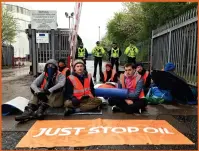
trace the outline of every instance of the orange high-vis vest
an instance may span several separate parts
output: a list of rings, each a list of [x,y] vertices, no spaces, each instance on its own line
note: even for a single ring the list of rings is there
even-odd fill
[[[116,86],[109,84],[106,83],[101,85],[97,88],[116,88]]]
[[[43,81],[40,88],[43,90],[44,89],[47,82],[48,75],[49,74],[45,73]],[[57,75],[56,76],[56,80],[60,74],[62,73],[58,71]]]
[[[72,75],[68,76],[68,78],[72,83],[74,87],[73,93],[73,97],[74,96],[78,99],[80,100],[83,96],[91,96],[89,97],[94,98],[94,96],[92,95],[90,87],[91,75],[89,75],[89,73],[87,78],[84,78],[84,87],[78,78],[76,76]]]
[[[149,71],[146,71],[144,75],[142,77],[144,81],[144,85],[146,82],[146,80],[149,74]]]
[[[66,68],[63,69],[61,73],[62,73],[62,75],[66,76],[66,72],[70,69],[66,67]]]
[[[114,79],[114,75],[115,77],[116,72],[113,68],[112,71],[111,78],[110,78],[112,82]],[[108,80],[107,79],[107,72],[105,70],[103,74],[104,74],[104,81]]]
[[[137,82],[140,80],[140,77],[138,76],[137,75],[135,79],[134,77],[131,87],[134,89],[136,89]],[[126,88],[125,82],[125,78],[124,74],[121,74],[120,77],[120,83],[122,84],[122,88],[126,89],[124,88]],[[144,98],[145,97],[143,89],[142,89],[140,94],[139,97],[140,98]]]

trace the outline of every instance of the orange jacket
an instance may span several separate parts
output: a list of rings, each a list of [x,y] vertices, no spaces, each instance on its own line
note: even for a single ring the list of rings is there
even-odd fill
[[[109,84],[106,83],[101,85],[97,88],[116,88],[116,86]]]
[[[137,82],[140,80],[140,77],[138,76],[137,75],[135,79],[134,77],[131,87],[134,89],[136,89]],[[124,88],[126,88],[125,82],[125,78],[124,74],[121,74],[120,77],[120,83],[122,84],[122,88],[126,89]],[[142,90],[139,96],[139,98],[144,98],[145,97],[144,92],[143,90]]]
[[[40,88],[43,90],[45,87],[47,82],[48,74],[49,73],[45,73],[45,75],[42,83]],[[58,76],[62,73],[58,71],[57,76],[56,74],[56,78],[57,80]]]
[[[144,75],[142,77],[144,81],[144,85],[146,82],[146,80],[149,74],[149,71],[146,71]]]
[[[112,82],[114,79],[114,75],[115,77],[116,72],[113,68],[112,71],[111,78],[110,78]],[[104,74],[104,80],[106,83],[107,77],[107,72],[105,70],[103,74]]]
[[[73,97],[74,96],[78,99],[80,100],[83,96],[90,96],[91,98],[95,98],[94,97],[91,92],[90,85],[91,75],[87,75],[89,76],[86,78],[84,78],[84,87],[78,78],[73,75],[69,75],[71,76],[68,76],[69,81],[70,80],[74,87],[73,93]]]
[[[66,76],[66,72],[70,69],[66,67],[66,68],[63,69],[61,73],[65,76]]]

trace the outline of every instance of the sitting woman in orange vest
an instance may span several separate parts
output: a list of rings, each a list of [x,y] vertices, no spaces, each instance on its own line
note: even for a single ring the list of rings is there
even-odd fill
[[[103,77],[102,75],[103,79],[103,83],[108,82],[116,82],[117,83],[118,82],[117,77],[116,71],[113,69],[111,64],[109,63],[106,64],[106,69],[103,73]]]
[[[148,70],[147,72],[146,69],[145,70],[142,63],[137,63],[136,66],[137,66],[136,71],[141,75],[144,82],[144,90],[145,96],[147,94],[151,84],[151,76]]]
[[[69,68],[66,67],[66,64],[65,59],[60,59],[58,62],[58,67],[60,72],[67,77],[70,75],[70,71]]]
[[[137,113],[141,113],[143,109],[144,111],[146,106],[146,100],[143,98],[145,97],[143,89],[144,84],[143,80],[140,75],[136,72],[136,66],[132,64],[127,64],[123,67],[125,68],[125,73],[120,75],[120,83],[122,88],[127,89],[128,89],[129,92],[127,98],[124,100],[119,100],[116,98],[112,98],[108,100],[109,104],[114,107],[112,107],[112,111],[115,112],[122,111],[128,114]]]
[[[72,75],[68,76],[66,80],[64,92],[64,97],[65,101],[64,104],[65,108],[65,112],[64,115],[66,116],[72,114],[76,112],[83,112],[100,109],[100,107],[102,104],[102,100],[98,98],[95,97],[94,90],[94,85],[92,80],[92,76],[89,74],[84,70],[85,66],[84,62],[81,60],[79,59],[74,61],[73,65],[74,73],[73,71]]]
[[[63,97],[62,93],[63,89],[66,79],[67,78],[58,71],[58,66],[56,60],[52,59],[50,59],[46,64],[44,70],[44,72],[38,77],[34,80],[30,87],[33,94],[32,98],[28,104],[25,108],[25,110],[22,115],[16,116],[15,119],[17,121],[25,121],[30,120],[34,118],[39,119],[43,119],[45,110],[49,107],[62,107],[63,105]]]

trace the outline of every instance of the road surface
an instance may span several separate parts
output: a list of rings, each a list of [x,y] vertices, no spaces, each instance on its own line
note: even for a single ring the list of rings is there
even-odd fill
[[[178,104],[178,105],[148,105],[148,111],[140,115],[128,115],[123,113],[113,114],[109,108],[103,110],[103,115],[100,115],[100,118],[107,119],[143,119],[147,120],[152,119],[166,120],[174,127],[196,144],[194,145],[175,145],[171,146],[167,145],[140,145],[136,146],[132,145],[110,146],[93,146],[82,148],[71,148],[67,147],[61,148],[53,148],[54,150],[61,149],[63,150],[74,149],[78,150],[83,149],[87,150],[94,149],[94,150],[101,149],[127,150],[151,150],[156,149],[168,150],[172,149],[185,150],[197,150],[198,146],[197,135],[198,130],[197,129],[197,106],[186,105],[182,105]],[[12,71],[3,71],[2,73],[4,80],[2,80],[3,87],[2,94],[3,92],[2,102],[4,103],[18,96],[21,96],[30,99],[31,95],[30,89],[29,87],[34,79],[33,77],[26,74],[30,71],[24,68],[18,70],[24,70],[24,75],[16,74],[19,71],[15,69]],[[3,122],[2,129],[2,149],[5,150],[10,150],[10,149],[14,150],[16,145],[20,140],[27,132],[29,129],[35,122],[34,120],[23,124],[19,124],[14,121],[14,115],[7,116],[1,118]],[[72,117],[54,116],[46,117],[46,119],[66,119],[64,120],[71,119],[92,119],[99,118],[99,115],[81,115],[79,116]],[[88,60],[87,64],[87,68],[89,72],[93,73],[93,62]],[[45,148],[41,148],[42,150],[46,150]],[[104,68],[105,63],[103,63]]]

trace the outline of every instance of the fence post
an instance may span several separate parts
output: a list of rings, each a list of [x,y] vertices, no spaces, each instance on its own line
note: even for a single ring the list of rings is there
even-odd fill
[[[154,31],[152,29],[152,35],[151,42],[151,46],[150,59],[150,72],[152,70],[153,62],[152,63],[153,55],[153,35]]]
[[[37,76],[37,58],[36,43],[36,32],[33,28],[32,31],[32,58],[33,58],[32,62],[33,72],[33,76]]]
[[[168,57],[168,62],[170,62],[170,58],[171,50],[171,30],[169,33],[169,44]]]
[[[52,55],[52,59],[55,59],[55,44],[54,46],[55,39],[54,41],[55,35],[55,30],[53,28],[51,31],[51,47]]]

